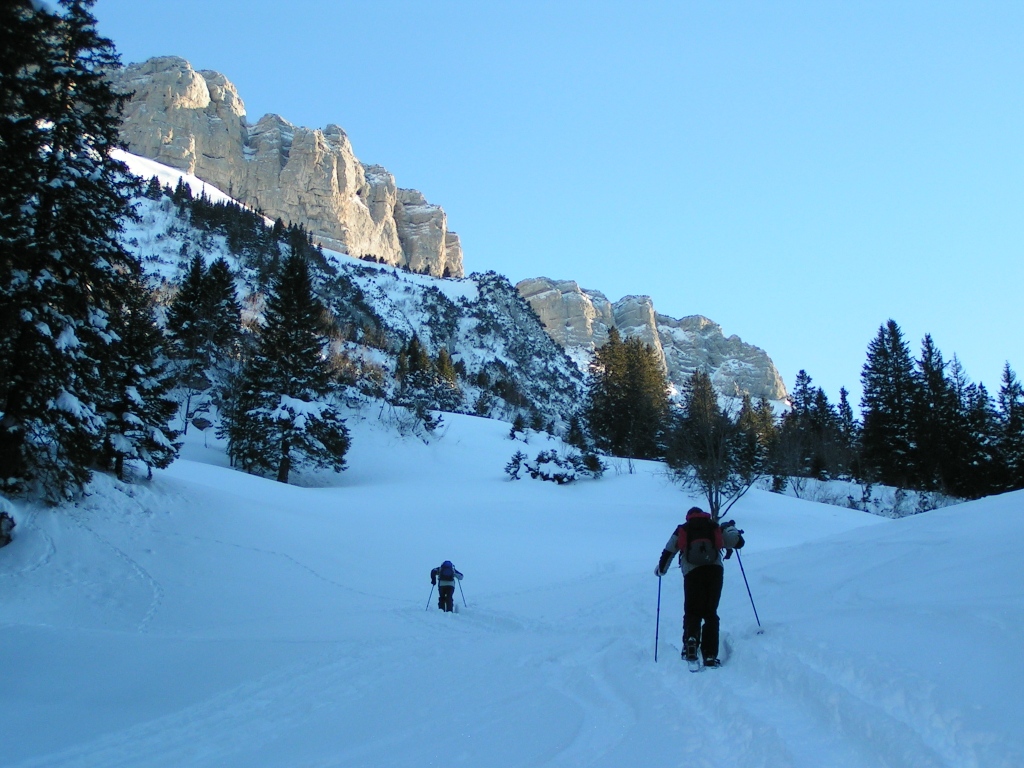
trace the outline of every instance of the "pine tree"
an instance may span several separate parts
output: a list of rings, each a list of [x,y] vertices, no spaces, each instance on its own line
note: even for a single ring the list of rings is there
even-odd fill
[[[812,378],[802,369],[798,374],[791,400],[791,407],[782,420],[777,444],[773,453],[773,470],[776,475],[806,477],[825,479],[841,475],[849,471],[850,462],[848,440],[843,434],[840,414],[829,401],[823,389],[813,386]]]
[[[405,353],[408,363],[408,373],[412,375],[420,374],[428,378],[432,370],[432,364],[429,355],[420,341],[417,334],[414,333],[409,342],[406,348]]]
[[[957,472],[949,438],[956,427],[958,406],[946,374],[947,364],[928,333],[922,343],[921,355],[917,362],[915,396],[912,408],[912,431],[915,450],[914,466],[916,471],[916,486],[923,490],[941,490],[949,492],[954,484]]]
[[[226,261],[222,257],[215,260],[207,271],[203,285],[203,307],[208,319],[210,356],[207,377],[212,383],[215,403],[222,403],[224,389],[239,369],[241,357],[241,309],[237,299],[234,278]]]
[[[229,441],[228,451],[233,461],[249,472],[275,475],[278,482],[287,482],[293,468],[308,466],[342,471],[349,442],[348,431],[333,404],[336,391],[323,350],[324,344],[320,319],[322,308],[314,296],[308,266],[304,258],[294,250],[283,262],[267,302],[265,327],[260,335],[255,351],[242,370],[231,402],[226,404],[224,433]]]
[[[594,438],[598,448],[614,455],[630,458],[655,458],[661,454],[660,435],[668,407],[667,384],[659,359],[653,349],[637,337],[622,341],[616,329],[612,328],[608,340],[596,353],[591,368],[591,380],[585,413],[590,433]]]
[[[1008,362],[1004,365],[1000,390],[997,397],[999,418],[999,452],[1005,468],[1005,477],[1004,486],[1006,490],[1014,490],[1024,488],[1024,389]]]
[[[992,492],[989,488],[993,480],[995,467],[993,460],[996,456],[986,444],[990,438],[983,434],[989,429],[985,425],[988,420],[988,405],[982,404],[978,413],[972,413],[982,400],[979,396],[977,386],[971,383],[958,358],[954,355],[948,365],[947,383],[953,408],[951,420],[944,438],[949,461],[952,468],[947,491],[953,495],[966,498],[973,498]],[[986,393],[984,401],[988,402]]]
[[[103,453],[106,466],[114,470],[118,478],[125,479],[125,461],[137,460],[145,465],[150,476],[153,468],[165,468],[176,458],[179,448],[178,433],[168,426],[178,407],[169,394],[174,384],[174,374],[162,348],[162,335],[156,323],[152,302],[141,275],[137,273],[132,281],[121,308],[113,320],[112,326],[118,337],[111,367],[104,371],[110,393],[104,415],[105,428]]]
[[[966,392],[966,424],[970,451],[965,458],[969,469],[961,481],[961,495],[968,498],[978,498],[1001,491],[1005,486],[1005,463],[1000,453],[1001,427],[999,417],[991,398],[983,384],[969,385]]]
[[[749,394],[744,393],[738,420],[738,424],[743,432],[754,436],[762,450],[766,455],[772,452],[778,440],[778,431],[775,415],[771,405],[767,399],[763,397],[759,399],[758,403],[755,407]]]
[[[455,386],[457,379],[456,371],[450,355],[446,347],[442,347],[438,353],[436,364],[436,370],[439,378],[450,386]]]
[[[170,339],[179,388],[183,398],[181,417],[185,434],[192,418],[206,410],[208,405],[200,396],[211,387],[207,372],[211,362],[211,352],[209,343],[210,323],[206,313],[206,273],[202,256],[194,255],[167,312],[167,333]]]
[[[860,446],[860,425],[855,416],[849,400],[849,391],[844,387],[840,387],[840,400],[837,407],[838,425],[843,454],[842,472],[849,476],[856,478],[860,478],[860,464],[859,460]]]
[[[574,414],[570,417],[565,441],[567,444],[580,450],[587,450],[589,447],[587,439],[582,427],[580,419],[578,415]]]
[[[15,0],[2,5],[5,45],[0,66],[4,109],[0,122],[0,275],[3,310],[0,322],[0,466],[3,470],[2,486],[15,493],[36,488],[49,499],[65,498],[83,487],[101,450],[105,428],[99,412],[106,396],[103,372],[112,366],[116,338],[109,328],[137,263],[118,242],[121,221],[132,214],[129,201],[135,184],[109,152],[118,145],[118,115],[123,98],[113,93],[105,74],[119,65],[111,42],[97,35],[88,0],[63,0],[60,12],[50,13],[37,4]]]
[[[806,416],[810,413],[813,407],[816,393],[816,389],[813,385],[811,376],[804,370],[800,370],[797,375],[794,386],[793,391],[790,396],[791,406],[791,411],[798,414]]]
[[[149,180],[145,188],[144,195],[147,199],[154,200],[159,200],[163,194],[163,188],[158,177],[154,175]]]
[[[182,404],[182,417],[185,432],[192,418],[208,410],[216,389],[222,389],[231,375],[238,372],[241,314],[230,268],[224,258],[217,258],[207,270],[201,256],[196,255],[190,261],[184,277],[168,309],[167,325]]]
[[[916,457],[912,431],[913,407],[916,395],[916,385],[913,362],[901,330],[895,321],[891,320],[881,327],[868,349],[868,357],[861,374],[863,390],[861,407],[863,415],[862,442],[863,471],[869,475],[868,479],[903,488],[909,487],[916,476],[914,461]]]
[[[818,440],[814,433],[813,414],[817,390],[812,384],[812,377],[804,370],[799,370],[790,398],[790,408],[783,417],[779,432],[779,439],[774,452],[774,470],[777,475],[803,477],[816,477],[820,468],[816,468],[816,456],[818,452]]]

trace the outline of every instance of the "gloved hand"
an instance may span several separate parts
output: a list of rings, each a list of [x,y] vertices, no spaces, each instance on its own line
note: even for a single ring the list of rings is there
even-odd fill
[[[655,574],[660,577],[666,573],[673,556],[674,555],[667,550],[663,550],[658,565],[655,570]]]
[[[739,535],[740,534],[737,542],[735,546],[736,549],[741,549],[745,545],[745,541],[742,536],[742,531],[738,531]]]
[[[436,586],[436,578],[432,576],[431,578],[431,582],[432,586]]]

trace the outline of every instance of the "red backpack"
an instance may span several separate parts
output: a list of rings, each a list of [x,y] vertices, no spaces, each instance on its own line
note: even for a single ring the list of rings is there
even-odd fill
[[[712,564],[717,562],[719,558],[719,552],[724,546],[721,530],[708,513],[687,514],[687,522],[677,527],[677,541],[679,549],[683,554],[683,558],[690,564],[696,566]]]

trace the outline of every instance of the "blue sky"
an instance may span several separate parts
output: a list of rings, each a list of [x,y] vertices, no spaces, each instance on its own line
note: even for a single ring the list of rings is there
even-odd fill
[[[899,321],[915,354],[928,331],[948,360],[956,352],[971,377],[996,392],[1004,361],[1024,374],[1024,325],[1018,299],[1024,284],[1024,4],[973,2],[642,3],[608,2],[318,2],[97,0],[100,32],[113,39],[126,63],[164,54],[183,55],[197,68],[219,70],[235,83],[253,122],[268,111],[313,128],[336,122],[346,130],[361,161],[387,166],[400,186],[416,188],[444,209],[463,242],[467,271],[497,270],[514,281],[539,275],[576,281],[616,299],[628,294],[650,294],[658,311],[674,317],[701,313],[770,354],[790,388],[802,368],[836,401],[842,385],[859,397],[859,377],[868,343],[888,317]]]

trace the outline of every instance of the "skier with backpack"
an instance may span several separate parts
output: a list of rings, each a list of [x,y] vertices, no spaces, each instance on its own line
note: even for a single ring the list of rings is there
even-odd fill
[[[697,507],[693,507],[686,513],[686,522],[677,527],[666,544],[655,571],[659,578],[667,572],[673,557],[678,553],[684,582],[683,647],[682,656],[691,665],[691,669],[698,668],[698,648],[702,656],[704,667],[715,668],[721,665],[718,655],[719,647],[719,619],[717,611],[722,591],[724,571],[721,550],[726,549],[726,558],[730,557],[733,549],[741,549],[745,543],[741,532],[732,520],[719,525],[710,514]]]
[[[464,575],[453,566],[451,561],[447,560],[431,571],[431,585],[438,585],[438,608],[445,612],[452,612],[454,608],[453,599],[456,579],[461,581]]]

